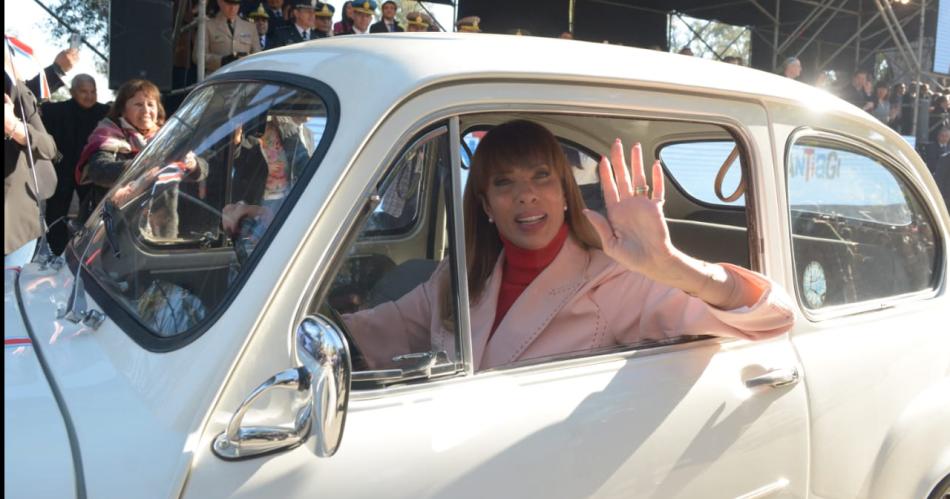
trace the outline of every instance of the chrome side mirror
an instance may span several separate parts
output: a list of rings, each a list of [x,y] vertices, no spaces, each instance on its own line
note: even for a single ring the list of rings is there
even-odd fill
[[[348,346],[341,331],[332,321],[321,315],[306,317],[296,331],[296,358],[302,369],[309,374],[311,421],[311,431],[316,436],[315,453],[321,457],[329,457],[336,453],[342,437],[351,385],[352,364]]]
[[[252,392],[243,402],[231,419],[226,430],[216,437],[212,447],[215,454],[224,459],[243,459],[297,446],[305,442],[312,434],[316,436],[315,453],[322,458],[332,456],[338,448],[342,436],[351,383],[351,360],[347,344],[341,331],[329,320],[319,315],[305,317],[295,332],[295,356],[300,367],[283,371],[270,378]],[[294,417],[292,427],[242,427],[245,414],[255,402],[264,394],[276,389],[288,389],[296,392],[304,402]]]

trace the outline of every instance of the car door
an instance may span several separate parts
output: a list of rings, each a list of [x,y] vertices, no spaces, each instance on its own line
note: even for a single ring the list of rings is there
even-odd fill
[[[244,460],[226,460],[213,453],[212,444],[242,401],[262,380],[289,366],[287,333],[307,314],[316,313],[346,263],[346,254],[366,253],[367,200],[386,198],[384,188],[398,186],[396,171],[409,148],[442,126],[451,158],[442,181],[444,199],[446,244],[431,254],[439,265],[464,269],[459,203],[461,180],[458,115],[473,112],[520,113],[519,117],[558,115],[569,122],[576,119],[595,125],[604,108],[633,120],[651,119],[707,123],[730,130],[742,146],[754,205],[748,208],[749,227],[763,227],[773,186],[768,124],[763,108],[751,102],[655,91],[548,83],[500,82],[447,85],[416,96],[395,110],[371,136],[301,247],[299,276],[288,279],[284,291],[297,311],[281,305],[249,344],[201,436],[183,497],[336,497],[730,497],[801,496],[807,484],[807,451],[804,388],[791,377],[799,365],[787,336],[761,342],[709,339],[634,346],[607,351],[579,352],[478,372],[473,362],[466,307],[456,306],[455,345],[442,345],[445,356],[436,375],[369,384],[354,382],[347,406],[344,436],[335,456],[316,457],[313,437],[303,445]],[[278,400],[261,407],[260,417],[289,418]],[[464,305],[464,275],[456,274],[449,298]],[[761,247],[753,260],[764,270],[776,264],[768,247]],[[753,385],[777,374],[787,376],[784,386]],[[769,234],[750,232],[750,247]],[[328,213],[345,214],[345,220],[327,220]],[[493,95],[490,107],[477,96]]]
[[[785,142],[789,253],[795,291],[805,318],[796,325],[792,338],[806,372],[810,414],[812,476],[810,493],[822,497],[928,497],[933,486],[949,472],[946,458],[950,437],[945,425],[948,408],[947,374],[950,340],[943,325],[948,320],[946,286],[946,222],[935,189],[929,191],[919,159],[895,134],[875,130],[875,123],[859,125],[831,116],[817,118],[804,114],[786,116],[776,129]]]

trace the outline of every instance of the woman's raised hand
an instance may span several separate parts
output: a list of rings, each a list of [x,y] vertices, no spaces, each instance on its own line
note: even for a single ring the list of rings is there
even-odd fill
[[[583,211],[599,235],[605,253],[629,269],[636,271],[656,280],[664,274],[667,264],[678,252],[672,245],[662,208],[664,201],[664,181],[662,167],[657,159],[652,168],[653,191],[651,196],[644,172],[641,146],[638,142],[631,149],[631,168],[627,168],[622,143],[618,137],[611,147],[610,158],[602,157],[599,166],[600,179],[606,206],[607,218],[591,210]]]

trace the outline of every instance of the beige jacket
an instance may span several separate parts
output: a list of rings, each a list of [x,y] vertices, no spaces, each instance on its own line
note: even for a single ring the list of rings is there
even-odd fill
[[[241,53],[250,54],[261,51],[260,40],[255,25],[248,21],[238,18],[234,20],[234,35],[232,36],[227,24],[225,16],[219,13],[216,17],[209,20],[206,25],[206,50],[205,61],[206,73],[210,74],[222,66],[222,58],[231,55],[237,55]],[[193,59],[197,63],[199,57],[197,41],[193,50]]]
[[[536,278],[513,304],[495,332],[491,334],[500,288],[504,254],[500,256],[481,297],[470,308],[474,363],[477,369],[488,369],[521,360],[687,335],[714,335],[758,340],[778,335],[790,329],[794,318],[787,294],[762,275],[730,264],[722,264],[731,272],[759,291],[761,296],[755,306],[726,311],[718,309],[679,290],[659,284],[626,269],[599,250],[586,250],[569,237],[553,262]],[[374,308],[343,316],[345,323],[372,369],[393,367],[393,355],[436,349],[455,355],[455,334],[443,328],[439,307],[439,279],[447,266],[442,264],[428,281],[394,302],[384,303]]]

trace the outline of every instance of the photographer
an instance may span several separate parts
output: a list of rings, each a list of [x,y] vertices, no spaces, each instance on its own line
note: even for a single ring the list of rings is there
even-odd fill
[[[240,0],[217,0],[219,11],[206,25],[206,45],[205,64],[207,72],[210,73],[227,64],[243,56],[261,51],[260,41],[254,24],[238,17],[238,13],[240,9]],[[196,62],[201,55],[198,51],[198,43],[194,46],[193,58]]]

